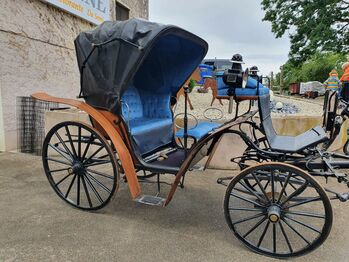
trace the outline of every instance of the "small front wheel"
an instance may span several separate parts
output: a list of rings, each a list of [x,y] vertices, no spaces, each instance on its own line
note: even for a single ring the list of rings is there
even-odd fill
[[[333,215],[330,200],[321,185],[310,175],[298,168],[287,164],[269,162],[246,168],[230,182],[225,195],[224,210],[226,221],[236,237],[249,248],[258,253],[277,258],[284,258],[303,255],[320,246],[327,238],[331,230]]]
[[[69,204],[77,208],[85,210],[96,210],[105,206],[110,200],[118,186],[120,169],[114,153],[111,147],[104,137],[94,128],[83,123],[70,121],[57,124],[49,131],[44,141],[42,158],[45,172],[50,184],[59,197]]]

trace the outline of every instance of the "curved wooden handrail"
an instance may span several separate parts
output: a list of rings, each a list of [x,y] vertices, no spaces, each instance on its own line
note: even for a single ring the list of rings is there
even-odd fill
[[[55,97],[49,95],[45,93],[35,93],[30,96],[36,99],[45,101],[64,104],[75,107],[85,112],[93,118],[99,125],[103,127],[105,131],[108,135],[112,142],[120,158],[121,163],[127,179],[130,192],[133,199],[137,198],[141,194],[141,190],[135,170],[133,161],[128,149],[122,139],[120,135],[115,128],[105,116],[96,109],[89,105],[84,102],[72,99],[68,99]]]

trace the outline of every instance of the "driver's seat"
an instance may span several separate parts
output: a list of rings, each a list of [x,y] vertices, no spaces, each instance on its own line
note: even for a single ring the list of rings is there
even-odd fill
[[[271,149],[275,151],[289,153],[297,153],[301,152],[305,149],[318,144],[327,140],[328,139],[324,130],[321,126],[317,126],[297,136],[288,136],[278,135],[275,130],[272,123],[270,105],[270,98],[269,94],[259,96],[259,111],[261,120],[261,124]]]

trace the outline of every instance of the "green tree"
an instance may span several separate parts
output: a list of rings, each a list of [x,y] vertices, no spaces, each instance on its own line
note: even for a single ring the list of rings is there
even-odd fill
[[[290,83],[306,82],[311,81],[315,81],[324,82],[328,78],[330,70],[336,69],[340,76],[343,72],[341,67],[342,63],[346,61],[346,56],[342,53],[331,53],[333,52],[321,53],[317,52],[304,62],[301,64],[296,63],[291,59],[283,66],[284,72],[284,78],[285,88],[287,88]]]
[[[300,64],[305,61],[311,56],[317,52],[327,51],[342,52],[348,52],[349,46],[349,0],[262,0],[262,8],[265,12],[265,16],[262,20],[271,22],[272,26],[272,32],[279,38],[288,33],[291,41],[291,49],[289,55],[291,60],[295,63]]]

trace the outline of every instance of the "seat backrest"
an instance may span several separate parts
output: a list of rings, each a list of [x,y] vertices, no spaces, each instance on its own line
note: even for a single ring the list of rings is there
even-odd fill
[[[338,104],[338,98],[337,91],[329,90],[327,90],[325,94],[323,110],[324,111],[323,118],[323,127],[325,127],[326,131],[332,131],[334,127],[334,125]]]
[[[172,118],[172,112],[170,106],[170,104],[171,94],[157,94],[146,92],[140,92],[140,96],[143,106],[143,116],[147,118],[156,119]]]
[[[129,87],[124,93],[121,100],[122,100],[122,114],[127,122],[138,118],[142,118],[143,116],[143,107],[141,99],[138,90],[134,87]]]
[[[122,96],[122,113],[136,146],[136,148],[141,155],[146,154],[168,144],[172,143],[174,137],[173,130],[172,112],[170,106],[170,100],[171,94],[150,93],[143,90],[139,90],[134,87],[131,87],[126,90]]]
[[[217,72],[216,73],[216,78],[217,86],[217,90],[229,89],[229,86],[228,86],[224,83],[223,78],[224,71],[219,71]]]
[[[264,132],[269,143],[270,143],[277,134],[273,126],[272,120],[271,117],[270,100],[270,96],[271,95],[268,94],[264,95],[260,95],[258,98],[258,103],[260,119]]]

